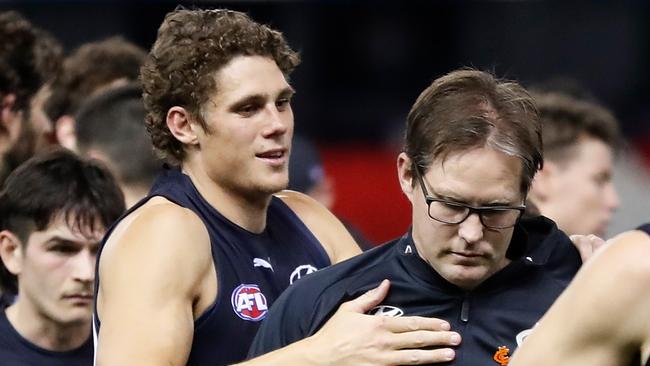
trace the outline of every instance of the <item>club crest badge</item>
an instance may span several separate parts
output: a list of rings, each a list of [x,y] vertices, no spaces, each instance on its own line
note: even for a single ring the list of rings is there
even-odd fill
[[[505,346],[499,346],[497,350],[493,356],[493,360],[499,364],[501,366],[506,366],[509,364],[510,358],[510,349]]]

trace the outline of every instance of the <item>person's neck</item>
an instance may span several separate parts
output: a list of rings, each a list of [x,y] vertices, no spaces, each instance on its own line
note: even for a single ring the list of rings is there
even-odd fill
[[[201,165],[190,161],[182,164],[182,172],[189,176],[198,191],[208,203],[227,219],[246,230],[255,233],[261,233],[266,228],[267,211],[272,195],[260,193],[256,194],[239,191],[233,188],[225,187],[217,183],[209,177]]]
[[[124,195],[126,207],[127,209],[130,208],[138,202],[147,195],[149,191],[149,187],[134,185],[130,185],[122,184],[121,187]]]
[[[46,317],[19,297],[16,303],[6,308],[5,312],[10,323],[17,332],[25,339],[39,347],[50,351],[61,352],[77,349],[87,341],[91,333],[91,318],[89,317],[87,321],[68,324],[62,324]]]

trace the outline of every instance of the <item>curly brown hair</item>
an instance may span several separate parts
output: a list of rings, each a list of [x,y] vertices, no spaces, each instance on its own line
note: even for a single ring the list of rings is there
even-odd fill
[[[158,36],[141,71],[141,80],[143,87],[143,97],[147,113],[146,124],[154,147],[160,157],[174,164],[180,163],[185,156],[183,144],[172,135],[166,124],[167,111],[174,106],[180,106],[186,109],[192,118],[196,119],[205,130],[210,131],[201,115],[201,107],[217,89],[214,74],[236,56],[244,55],[248,56],[257,55],[272,58],[287,77],[300,62],[298,54],[291,49],[281,33],[254,21],[244,13],[228,10],[177,9],[167,15],[158,31]]]

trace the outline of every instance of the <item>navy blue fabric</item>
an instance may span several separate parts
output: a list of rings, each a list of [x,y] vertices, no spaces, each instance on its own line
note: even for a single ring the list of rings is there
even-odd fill
[[[88,335],[88,340],[80,347],[74,350],[62,352],[55,352],[44,349],[37,346],[21,336],[13,327],[8,320],[5,311],[0,311],[0,365],[23,366],[89,366],[93,364],[93,347],[90,332]]]
[[[0,294],[0,310],[4,310],[8,306],[12,305],[15,300],[15,295],[14,295],[10,293],[4,293]]]
[[[262,320],[266,315],[265,305],[269,307],[291,282],[313,271],[330,265],[330,260],[319,242],[289,207],[276,197],[272,198],[268,211],[266,230],[259,234],[251,233],[233,223],[216,211],[198,192],[189,178],[178,170],[167,168],[154,184],[149,196],[129,211],[127,215],[153,196],[162,196],[179,205],[192,210],[201,218],[209,233],[213,258],[217,269],[218,291],[215,303],[195,321],[193,341],[188,365],[226,365],[242,361]],[[95,324],[99,330],[100,323],[97,319]]]
[[[492,359],[500,347],[508,347],[510,356],[524,337],[566,287],[581,265],[579,253],[566,235],[557,229],[554,223],[542,217],[531,219],[523,219],[516,227],[507,255],[512,262],[471,291],[465,291],[448,282],[419,256],[409,234],[399,239],[317,273],[287,290],[276,302],[251,347],[249,357],[263,354],[314,334],[336,310],[339,304],[362,294],[376,286],[384,279],[391,280],[390,292],[381,305],[399,308],[404,314],[442,318],[450,322],[452,329],[460,333],[463,340],[457,351],[455,360],[443,365],[463,365],[470,366],[498,364]]]

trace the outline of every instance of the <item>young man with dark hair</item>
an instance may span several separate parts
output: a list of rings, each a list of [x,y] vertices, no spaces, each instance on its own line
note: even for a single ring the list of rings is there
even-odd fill
[[[616,118],[606,109],[592,102],[577,99],[565,94],[554,92],[534,94],[543,127],[543,145],[546,165],[536,174],[529,198],[541,214],[554,220],[560,229],[569,235],[579,234],[584,235],[593,234],[604,237],[609,222],[619,203],[619,199],[612,181],[612,174],[615,154],[622,142]]]
[[[155,156],[144,123],[146,113],[142,100],[142,88],[135,83],[126,85],[112,88],[92,98],[83,104],[75,118],[77,122],[76,132],[78,152],[84,156],[94,158],[104,162],[117,179],[124,194],[127,207],[131,206],[141,199],[146,196],[156,176],[160,172],[162,164]]]
[[[98,334],[97,365],[226,365],[242,361],[256,332],[271,305],[283,290],[316,270],[358,254],[360,250],[344,227],[330,212],[305,195],[294,192],[281,192],[288,184],[288,161],[293,130],[292,96],[294,92],[287,79],[299,60],[279,32],[257,23],[242,13],[226,10],[179,10],[167,14],[141,73],[147,117],[146,124],[156,151],[176,167],[167,169],[156,181],[148,197],[135,205],[107,236],[99,254],[95,324]],[[249,365],[330,364],[320,353],[335,354],[345,360],[337,365],[424,364],[439,359],[437,351],[421,351],[408,348],[444,343],[444,321],[420,318],[381,322],[362,314],[382,298],[381,290],[359,298],[338,314],[341,324],[324,337],[317,337],[245,364]],[[330,341],[353,334],[358,335],[341,349]]]
[[[0,358],[5,365],[37,365],[86,366],[92,364],[93,354],[91,335],[91,323],[95,261],[99,242],[107,229],[124,211],[123,197],[114,179],[105,168],[81,159],[68,151],[57,151],[36,156],[17,168],[8,178],[0,195],[0,256],[3,287],[16,289],[17,300],[0,312]]]
[[[430,316],[448,321],[456,334],[454,340],[455,349],[441,348],[447,355],[448,365],[506,365],[510,353],[561,293],[581,264],[580,256],[567,236],[557,229],[553,222],[544,218],[520,219],[525,207],[526,197],[535,173],[542,165],[541,127],[533,98],[517,83],[498,80],[488,73],[474,70],[459,70],[438,78],[418,98],[407,117],[404,151],[397,158],[398,177],[402,190],[412,204],[412,227],[403,237],[345,262],[319,272],[289,288],[276,302],[257,335],[251,349],[251,355],[259,355],[311,335],[326,331],[330,325],[325,323],[341,303],[390,278],[390,294],[369,313],[379,316],[398,317],[404,315]],[[336,365],[336,354],[331,357]]]
[[[10,172],[37,152],[45,150],[53,141],[53,128],[43,111],[43,104],[49,92],[47,85],[60,70],[63,50],[60,44],[46,32],[33,26],[30,22],[17,12],[9,11],[0,13],[0,38],[2,42],[0,51],[0,185]]]

